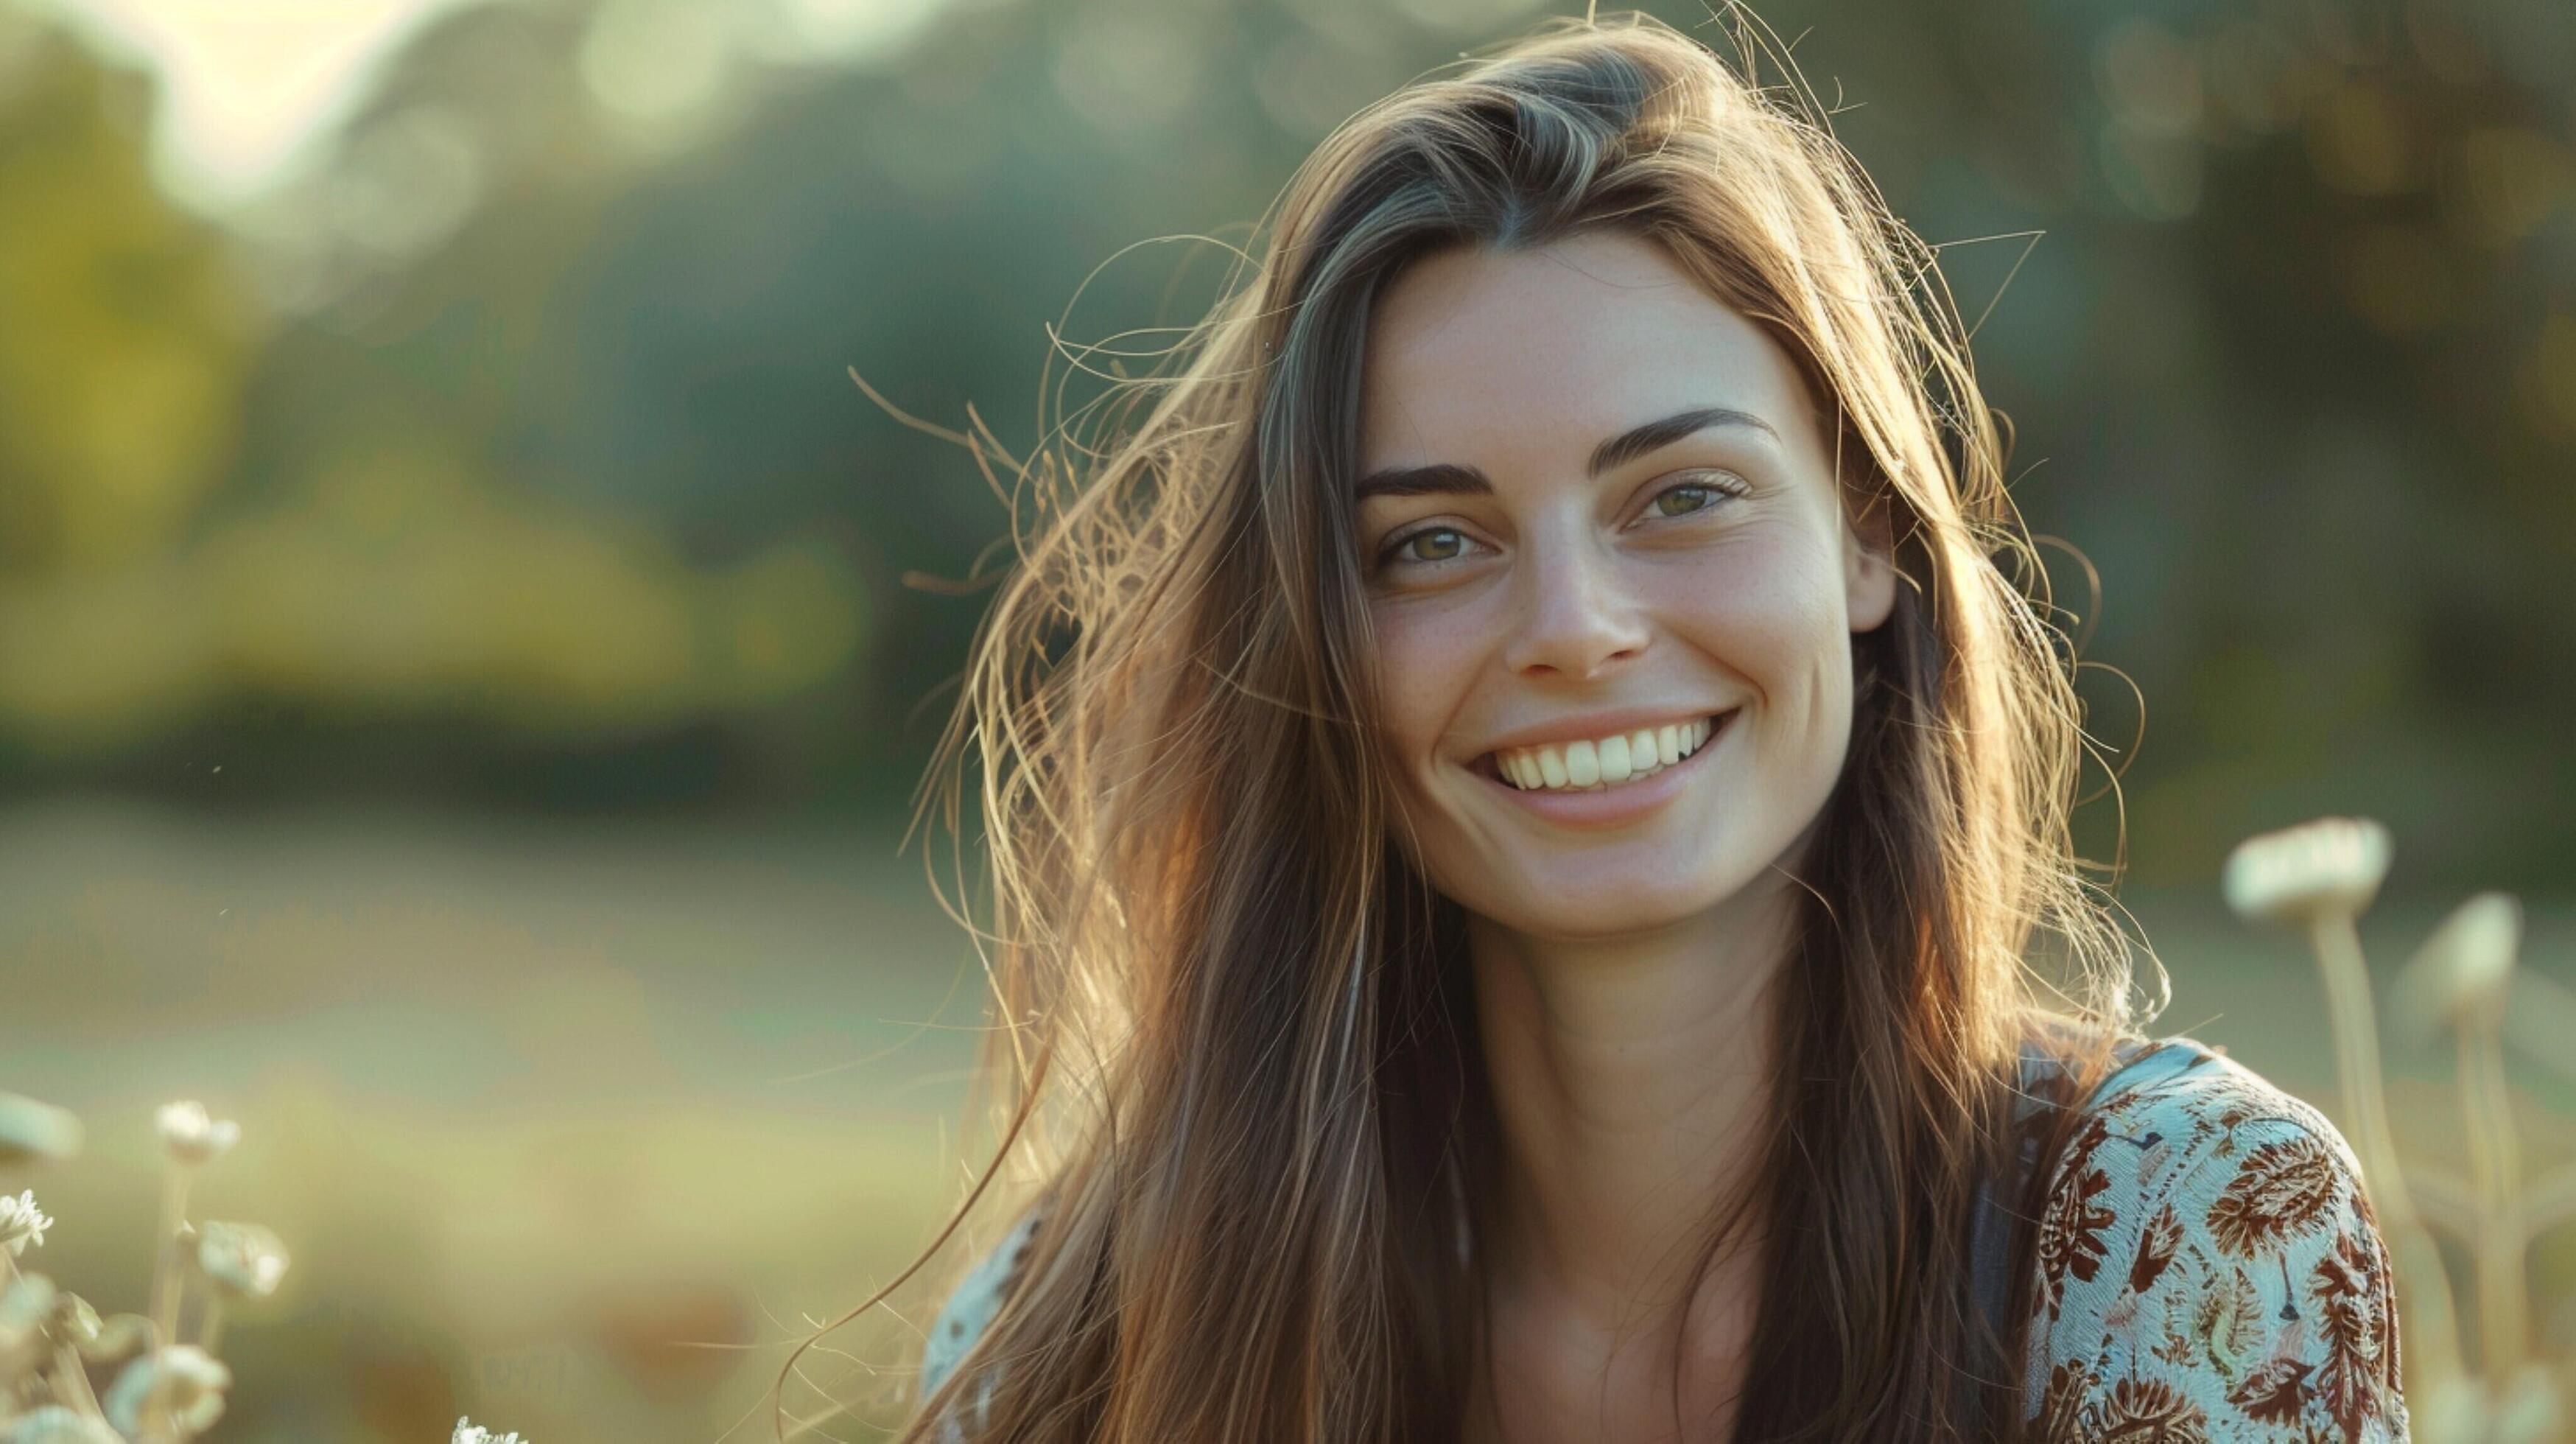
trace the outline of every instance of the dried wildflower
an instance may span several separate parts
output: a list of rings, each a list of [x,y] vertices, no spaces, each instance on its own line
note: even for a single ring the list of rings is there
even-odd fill
[[[58,1291],[44,1327],[46,1334],[57,1342],[77,1346],[93,1344],[99,1339],[101,1326],[100,1319],[93,1306],[79,1296],[65,1290]]]
[[[186,1436],[205,1431],[222,1415],[232,1378],[229,1368],[193,1345],[177,1345],[137,1358],[122,1371],[103,1402],[110,1423],[127,1435],[140,1435],[149,1420],[162,1419]]]
[[[87,1339],[71,1339],[83,1360],[95,1363],[111,1363],[119,1361],[149,1346],[153,1336],[152,1327],[148,1319],[134,1313],[117,1313],[99,1321],[93,1334]]]
[[[66,1159],[78,1153],[83,1143],[83,1129],[77,1118],[67,1111],[18,1094],[0,1092],[0,1166]]]
[[[253,1224],[208,1221],[199,1228],[194,1255],[200,1270],[220,1291],[234,1298],[263,1298],[273,1294],[291,1262],[280,1238],[267,1228]]]
[[[12,1257],[20,1256],[29,1245],[42,1246],[45,1233],[55,1222],[38,1208],[31,1191],[23,1190],[15,1198],[0,1193],[0,1247],[5,1247]]]
[[[20,1273],[0,1293],[0,1382],[40,1364],[48,1351],[49,1343],[44,1330],[53,1313],[58,1291],[52,1281],[43,1274]]]
[[[2223,874],[2223,889],[2230,908],[2246,918],[2303,924],[2321,912],[2355,916],[2369,908],[2388,870],[2392,847],[2386,827],[2369,819],[2326,818],[2245,840],[2229,855]]]
[[[2484,893],[2471,898],[2453,911],[2423,944],[2399,981],[2400,995],[2446,1021],[2500,1021],[2522,932],[2521,907],[2514,897],[2500,893]]]
[[[105,1424],[57,1404],[49,1404],[34,1410],[10,1423],[5,1434],[0,1434],[0,1444],[124,1444],[123,1440]]]
[[[2565,1417],[2550,1370],[2546,1364],[2525,1364],[2502,1389],[2494,1413],[2492,1439],[2498,1444],[2544,1444],[2563,1437]]]
[[[515,1432],[504,1435],[494,1435],[484,1428],[471,1425],[468,1418],[461,1416],[457,1422],[450,1444],[533,1444]]]
[[[228,1120],[213,1120],[201,1103],[189,1100],[170,1103],[158,1110],[157,1124],[166,1152],[175,1162],[192,1167],[209,1164],[220,1158],[239,1140],[238,1125]]]

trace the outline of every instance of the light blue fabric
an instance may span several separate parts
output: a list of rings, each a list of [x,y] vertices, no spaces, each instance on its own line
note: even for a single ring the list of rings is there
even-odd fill
[[[2401,1444],[2410,1427],[2400,1379],[2394,1273],[2349,1145],[2321,1113],[2223,1054],[2192,1044],[2164,1049],[2101,1090],[2053,1171],[2038,1238],[2027,1400],[2042,1439],[2330,1439],[2349,1444]]]
[[[933,1323],[925,1348],[918,1397],[926,1398],[944,1382],[984,1330],[1002,1303],[1008,1284],[1035,1233],[1036,1215],[1023,1218],[960,1282]]]

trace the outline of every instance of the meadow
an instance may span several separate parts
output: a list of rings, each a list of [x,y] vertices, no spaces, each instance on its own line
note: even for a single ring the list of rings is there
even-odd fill
[[[141,1308],[160,1164],[152,1110],[173,1097],[201,1098],[244,1139],[198,1186],[202,1211],[274,1227],[296,1260],[275,1297],[237,1312],[222,1349],[237,1378],[218,1441],[434,1440],[459,1414],[542,1441],[703,1441],[768,1437],[767,1395],[787,1342],[867,1296],[913,1257],[966,1184],[959,1134],[981,982],[960,934],[933,904],[917,860],[887,832],[335,812],[210,821],[118,803],[69,801],[0,816],[0,910],[15,940],[0,1045],[8,1087],[71,1108],[88,1123],[88,1148],[29,1183],[59,1223],[29,1258],[106,1308]],[[2226,912],[2213,885],[2127,899],[2172,974],[2172,1002],[2153,1029],[2209,1041],[2343,1121],[2317,968],[2293,935],[2253,930]],[[2390,1112],[2405,1158],[2468,1176],[2448,1046],[2382,1007]],[[817,1384],[856,1399],[880,1388],[869,1370],[908,1370],[937,1282],[836,1333],[806,1367]],[[2527,1177],[2576,1157],[2576,1074],[2514,1060]],[[2537,1331],[2558,1357],[2576,1345],[2576,1229],[2543,1239],[2534,1263]],[[2382,989],[2446,906],[2398,897],[2362,921]],[[2576,984],[2576,911],[2533,910],[2524,967]],[[943,1280],[966,1262],[955,1249],[929,1271]]]

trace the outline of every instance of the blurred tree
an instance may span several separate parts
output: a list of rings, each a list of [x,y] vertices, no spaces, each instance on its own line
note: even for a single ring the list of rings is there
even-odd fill
[[[258,338],[260,315],[227,244],[210,226],[177,212],[151,183],[143,141],[151,88],[139,74],[108,68],[62,35],[13,10],[0,10],[0,252],[0,574],[48,573],[131,562],[172,548],[202,498],[223,476],[237,432],[242,379]]]
[[[1047,338],[1149,352],[1201,311],[1228,256],[1211,234],[1236,243],[1310,145],[1357,106],[1537,17],[1533,0],[904,0],[819,43],[821,1],[519,0],[451,12],[391,63],[309,180],[231,222],[280,319],[257,350],[218,300],[81,326],[128,349],[0,391],[10,576],[120,554],[136,564],[0,605],[0,716],[40,714],[95,746],[49,776],[148,775],[207,745],[281,760],[240,785],[255,792],[348,779],[529,798],[896,801],[915,776],[982,601],[903,588],[904,574],[965,575],[1004,523],[966,455],[883,416],[847,379],[852,367],[911,413],[961,428],[970,402],[1018,455],[1099,390]],[[2384,815],[2426,876],[2545,886],[2576,862],[2563,717],[2576,705],[2576,608],[2557,579],[2576,542],[2575,8],[2523,0],[2291,0],[2052,9],[2009,0],[1795,0],[1763,11],[1897,211],[1940,250],[1995,399],[2017,423],[2016,494],[2032,523],[2090,555],[2105,600],[2061,589],[2089,658],[2134,676],[2150,705],[2125,817],[2149,878],[2201,879],[2233,837],[2326,809]],[[115,103],[58,78],[59,50],[7,83],[14,114],[51,95],[122,145],[72,201],[141,235],[199,238],[141,252],[219,276],[221,248],[152,202]],[[73,376],[152,377],[151,323],[251,369],[146,443],[61,399]],[[0,176],[0,233],[54,236],[40,172]],[[95,455],[134,491],[21,481],[20,456]],[[2125,686],[2094,672],[2095,736],[2120,755],[2139,723]],[[10,639],[97,662],[48,691],[11,660]],[[25,122],[9,155],[69,153],[63,124]],[[1657,0],[1654,11],[1733,50],[1699,4]],[[94,221],[58,255],[121,254]],[[2108,807],[2088,816],[2090,851],[2110,854]],[[47,355],[13,326],[0,358]]]

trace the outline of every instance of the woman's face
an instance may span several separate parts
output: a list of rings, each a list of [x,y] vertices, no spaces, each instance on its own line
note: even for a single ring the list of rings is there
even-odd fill
[[[1847,519],[1815,409],[1791,360],[1763,331],[1698,287],[1653,244],[1622,234],[1595,233],[1514,255],[1455,249],[1412,265],[1378,300],[1365,355],[1357,543],[1369,576],[1383,723],[1425,875],[1449,898],[1512,929],[1543,937],[1594,938],[1656,930],[1724,904],[1799,843],[1833,789],[1849,746],[1853,677],[1850,634],[1879,626],[1894,602],[1884,545],[1865,546]]]

